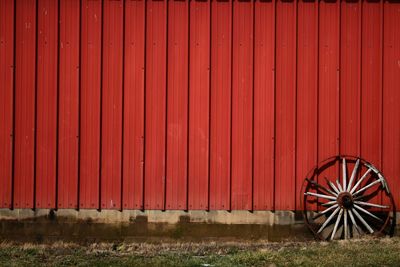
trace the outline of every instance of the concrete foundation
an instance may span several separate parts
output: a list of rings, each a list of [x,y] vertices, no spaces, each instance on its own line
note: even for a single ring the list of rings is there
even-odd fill
[[[298,212],[284,211],[256,211],[252,212],[246,211],[162,211],[150,210],[146,211],[130,210],[121,211],[113,210],[78,210],[67,209],[59,210],[39,209],[35,210],[19,209],[0,209],[0,238],[4,240],[23,241],[48,241],[59,240],[79,242],[94,241],[157,241],[178,240],[196,241],[216,238],[231,239],[261,239],[273,241],[289,240],[311,240],[313,236],[304,224],[302,214]],[[397,217],[399,221],[400,212]]]

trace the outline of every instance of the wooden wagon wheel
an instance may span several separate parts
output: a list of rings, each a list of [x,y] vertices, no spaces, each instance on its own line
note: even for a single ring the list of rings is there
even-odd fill
[[[381,172],[370,163],[360,158],[348,156],[337,156],[329,159],[322,162],[312,170],[303,183],[302,192],[302,205],[304,218],[307,225],[317,238],[324,240],[343,239],[347,239],[359,237],[363,235],[374,235],[379,236],[388,235],[393,236],[396,221],[395,217],[396,213],[394,201],[385,178]]]

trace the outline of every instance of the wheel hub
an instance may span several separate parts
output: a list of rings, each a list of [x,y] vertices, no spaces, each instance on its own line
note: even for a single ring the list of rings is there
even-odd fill
[[[353,203],[354,203],[352,195],[348,192],[344,192],[340,193],[337,199],[338,204],[343,208],[347,209],[351,209],[353,207]]]

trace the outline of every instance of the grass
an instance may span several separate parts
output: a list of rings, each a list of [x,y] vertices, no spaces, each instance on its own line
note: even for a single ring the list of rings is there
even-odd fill
[[[395,238],[367,239],[348,241],[322,242],[290,242],[274,243],[259,241],[227,242],[191,243],[95,243],[83,245],[59,242],[51,244],[9,243],[0,243],[0,266],[230,266],[362,266],[400,266],[400,237]]]

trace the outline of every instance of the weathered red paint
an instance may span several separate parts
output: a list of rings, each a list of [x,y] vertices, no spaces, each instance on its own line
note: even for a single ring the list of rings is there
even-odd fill
[[[0,208],[47,208],[223,210],[294,210],[300,208],[300,188],[307,173],[317,162],[337,154],[361,156],[382,170],[388,181],[398,205],[400,196],[400,48],[400,3],[396,1],[274,1],[122,0],[58,0],[12,0],[0,2]],[[328,175],[340,177],[339,168]]]

